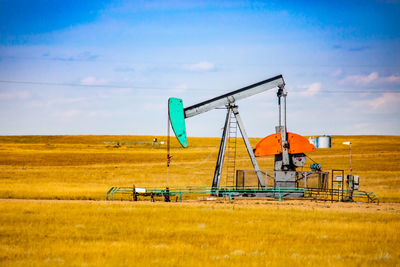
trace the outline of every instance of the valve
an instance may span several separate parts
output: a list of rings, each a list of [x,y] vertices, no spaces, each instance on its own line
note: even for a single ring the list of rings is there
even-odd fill
[[[311,170],[317,171],[321,171],[321,165],[318,163],[312,163],[310,166]]]

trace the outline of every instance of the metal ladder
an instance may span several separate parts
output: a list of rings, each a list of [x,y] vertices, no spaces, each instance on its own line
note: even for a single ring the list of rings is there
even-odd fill
[[[226,186],[234,186],[235,184],[236,170],[236,158],[237,136],[237,131],[238,127],[236,119],[233,113],[230,118],[229,125],[228,135],[227,140],[227,144],[225,160],[226,172]]]

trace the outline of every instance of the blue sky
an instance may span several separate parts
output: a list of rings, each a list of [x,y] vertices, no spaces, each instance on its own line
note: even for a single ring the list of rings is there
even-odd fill
[[[285,77],[288,93],[288,130],[305,135],[332,134],[400,134],[400,1],[217,1],[126,1],[0,1],[0,134],[132,134],[165,135],[167,128],[167,97],[181,97],[187,106],[271,77],[281,73]],[[273,90],[238,102],[239,109],[249,135],[261,137],[273,133],[277,120],[276,96]],[[220,136],[225,115],[223,110],[216,110],[186,120],[189,136]]]

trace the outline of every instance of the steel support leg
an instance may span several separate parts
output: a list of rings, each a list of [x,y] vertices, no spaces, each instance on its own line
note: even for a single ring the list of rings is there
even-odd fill
[[[236,106],[234,107],[233,108],[233,112],[237,121],[240,131],[246,147],[251,160],[258,179],[262,189],[265,189],[265,183],[257,162],[252,148],[245,130],[243,123],[239,114],[237,106]]]

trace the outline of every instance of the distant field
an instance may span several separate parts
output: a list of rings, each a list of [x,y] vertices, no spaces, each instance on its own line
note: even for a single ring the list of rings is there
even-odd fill
[[[305,201],[237,200],[231,202],[222,200],[202,202],[198,201],[185,201],[181,203],[110,201],[104,201],[106,191],[113,186],[210,186],[220,138],[189,138],[189,149],[181,149],[173,139],[171,152],[173,157],[167,182],[166,145],[152,145],[153,136],[0,136],[0,266],[146,266],[151,265],[174,266],[274,266],[333,265],[337,266],[362,265],[377,265],[394,266],[400,264],[400,162],[400,136],[334,136],[333,148],[319,150],[308,155],[314,160],[321,163],[324,170],[349,169],[349,149],[341,142],[350,140],[353,144],[353,169],[361,178],[361,190],[374,192],[381,198],[381,204],[334,203]],[[252,169],[244,147],[240,143],[237,160],[238,169]],[[258,158],[259,166],[265,170],[273,169],[273,157]],[[158,141],[166,141],[166,137],[158,136]],[[253,147],[260,138],[252,138]]]
[[[105,192],[112,186],[167,186],[166,145],[151,145],[154,136],[0,136],[0,198],[80,199],[105,199]],[[332,149],[320,149],[316,152],[307,155],[321,164],[324,170],[339,169],[349,170],[349,147],[342,144],[343,141],[351,141],[353,145],[353,171],[360,176],[360,190],[375,192],[383,202],[400,202],[400,136],[334,136]],[[189,138],[189,148],[183,149],[172,139],[172,164],[169,171],[168,186],[210,186],[218,152],[219,138]],[[237,159],[237,169],[253,169],[244,146],[240,141]],[[273,169],[273,157],[265,157],[257,159],[261,169],[268,170]],[[259,138],[251,138],[251,142],[253,146],[258,142]],[[166,141],[166,137],[157,136],[158,141]],[[196,166],[210,155],[211,155],[202,165]],[[309,159],[306,166],[312,163]],[[224,184],[224,173],[221,184]]]

